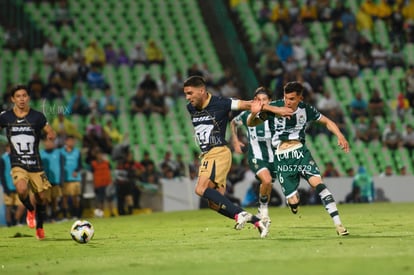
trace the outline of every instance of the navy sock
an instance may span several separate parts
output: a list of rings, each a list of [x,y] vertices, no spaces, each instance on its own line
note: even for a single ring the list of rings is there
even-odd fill
[[[32,211],[34,210],[34,208],[30,200],[30,196],[28,195],[23,199],[19,196],[20,201],[21,201],[26,208],[27,210]]]
[[[232,202],[219,192],[216,190],[211,188],[207,188],[202,196],[212,202],[218,206],[217,212],[223,215],[232,219],[234,219],[236,214],[237,214],[243,211],[244,210],[239,207],[235,206]]]
[[[46,216],[46,209],[45,205],[41,204],[36,204],[36,228],[43,228],[43,223]]]

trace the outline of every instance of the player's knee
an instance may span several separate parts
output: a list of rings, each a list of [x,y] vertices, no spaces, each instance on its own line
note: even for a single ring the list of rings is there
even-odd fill
[[[23,180],[19,180],[15,183],[16,191],[19,195],[20,196],[26,196],[28,191],[28,186],[25,180],[21,179]]]

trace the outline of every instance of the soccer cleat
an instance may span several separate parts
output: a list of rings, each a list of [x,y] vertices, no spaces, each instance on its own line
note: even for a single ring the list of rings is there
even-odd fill
[[[298,204],[294,205],[292,205],[288,203],[287,203],[290,209],[293,214],[297,214],[298,212],[299,206]]]
[[[26,219],[27,224],[29,228],[35,228],[36,226],[36,215],[35,210],[31,211],[27,210]]]
[[[336,231],[339,236],[344,236],[349,235],[349,233],[345,227],[341,224],[340,225],[336,225]]]
[[[236,215],[236,223],[234,227],[236,230],[240,230],[244,228],[245,224],[250,221],[251,221],[253,215],[245,211],[242,211]]]
[[[45,238],[44,229],[42,228],[37,228],[36,231],[36,238],[39,240],[41,240]]]
[[[268,217],[264,217],[259,221],[255,223],[256,228],[259,230],[260,236],[262,238],[263,238],[267,237],[271,225],[271,221]]]

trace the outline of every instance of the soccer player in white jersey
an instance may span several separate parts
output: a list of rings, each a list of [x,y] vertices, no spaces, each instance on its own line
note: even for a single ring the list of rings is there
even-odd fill
[[[226,179],[232,162],[231,152],[227,145],[225,137],[227,125],[229,120],[229,114],[231,110],[250,110],[252,102],[211,95],[206,89],[206,84],[204,79],[199,76],[191,76],[184,82],[183,89],[186,99],[188,100],[187,109],[190,115],[194,129],[197,142],[202,153],[202,157],[197,182],[195,189],[196,194],[208,200],[210,208],[227,217],[236,220],[235,228],[239,230],[243,228],[246,223],[253,223],[258,229],[262,238],[267,236],[270,223],[265,219],[261,219],[245,211],[241,208],[235,205],[228,199],[224,195],[226,187]],[[275,107],[274,110],[278,115],[292,115],[291,109],[283,107]]]
[[[345,153],[349,152],[349,145],[346,139],[337,126],[332,120],[323,115],[312,106],[302,101],[302,97],[303,87],[301,83],[295,81],[289,82],[284,86],[284,98],[267,104],[256,101],[252,104],[251,113],[247,121],[248,126],[255,126],[261,123],[265,120],[269,120],[269,125],[273,133],[272,144],[275,149],[274,167],[278,179],[288,203],[293,213],[297,214],[299,202],[298,189],[301,176],[308,181],[311,187],[315,189],[321,200],[326,210],[332,218],[336,228],[337,234],[343,236],[349,234],[347,230],[342,224],[338,211],[336,203],[331,193],[324,184],[319,169],[305,143],[305,129],[308,123],[314,121],[318,121],[336,136],[338,145]],[[274,109],[282,106],[291,108],[294,112],[291,118],[279,117],[275,114]]]
[[[243,111],[231,121],[232,139],[232,144],[236,153],[243,153],[242,147],[246,146],[239,139],[237,133],[238,127],[245,127],[249,142],[248,143],[248,160],[250,169],[253,171],[260,182],[259,199],[259,216],[264,217],[269,217],[268,210],[268,204],[270,200],[272,188],[272,183],[275,179],[274,166],[274,154],[271,142],[272,134],[270,130],[268,121],[253,127],[249,127],[247,124],[247,119],[250,114],[250,111]],[[263,87],[260,87],[256,89],[254,96],[254,100],[257,100],[264,104],[268,104],[271,100],[271,94],[269,90]]]

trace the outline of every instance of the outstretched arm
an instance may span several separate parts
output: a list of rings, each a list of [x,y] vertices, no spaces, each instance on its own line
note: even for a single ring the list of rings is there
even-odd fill
[[[241,154],[243,153],[242,148],[246,145],[238,139],[237,129],[238,127],[237,122],[233,119],[230,124],[231,131],[232,135],[232,139],[231,141],[235,152]]]
[[[336,124],[336,123],[331,120],[325,116],[322,115],[319,121],[326,126],[327,129],[337,137],[338,141],[338,145],[344,152],[348,153],[350,149],[349,146],[348,142]]]

